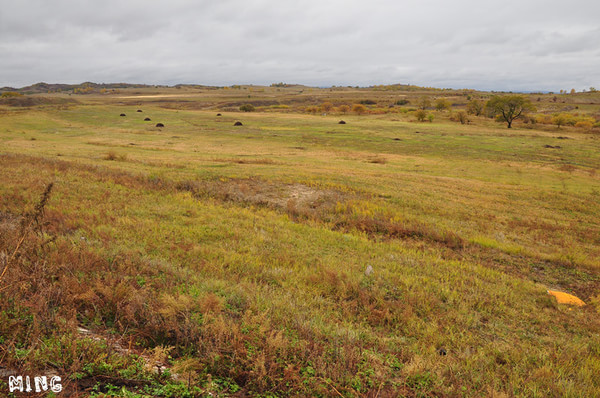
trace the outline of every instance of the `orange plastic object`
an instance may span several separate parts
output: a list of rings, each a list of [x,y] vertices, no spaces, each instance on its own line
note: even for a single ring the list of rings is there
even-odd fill
[[[577,297],[563,292],[555,291],[548,290],[548,294],[552,295],[552,296],[556,297],[558,303],[561,304],[566,304],[580,306],[584,306],[587,304]]]

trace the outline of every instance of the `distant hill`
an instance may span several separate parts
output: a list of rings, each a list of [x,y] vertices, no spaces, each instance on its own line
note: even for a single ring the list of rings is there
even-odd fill
[[[0,88],[0,93],[9,91],[18,92],[24,94],[49,93],[50,92],[67,92],[77,90],[84,90],[95,91],[104,89],[109,90],[117,89],[134,88],[159,87],[155,85],[123,83],[100,83],[86,82],[78,84],[65,84],[40,82],[32,85],[20,88],[6,87]]]

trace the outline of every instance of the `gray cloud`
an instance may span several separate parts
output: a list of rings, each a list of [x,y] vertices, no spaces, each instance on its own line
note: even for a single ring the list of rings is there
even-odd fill
[[[315,85],[368,85],[400,82],[432,86],[516,90],[552,90],[600,86],[600,30],[595,18],[600,13],[600,3],[585,0],[559,1],[555,0],[505,1],[500,4],[470,0],[406,0],[402,1],[386,0],[307,0],[300,2],[273,0],[170,1],[106,0],[101,2],[61,0],[0,0],[0,85],[21,86],[40,81],[77,83],[82,81],[113,82],[121,81],[164,84],[187,83],[226,85],[241,83],[269,84],[277,81],[294,82]]]

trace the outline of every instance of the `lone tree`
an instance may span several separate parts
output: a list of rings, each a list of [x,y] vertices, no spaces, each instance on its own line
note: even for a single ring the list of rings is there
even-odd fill
[[[482,115],[484,108],[484,104],[480,101],[474,99],[469,101],[466,108],[468,113],[473,115],[478,116]]]
[[[451,108],[451,104],[445,99],[443,98],[439,98],[441,99],[437,99],[435,103],[435,109],[438,111],[443,111],[447,110]]]
[[[424,110],[425,110],[431,106],[431,101],[430,99],[426,97],[423,97],[419,99],[418,104],[418,108]]]
[[[427,117],[427,112],[424,110],[420,109],[415,112],[415,115],[418,121],[421,122],[425,121],[425,120]]]
[[[535,109],[528,98],[518,95],[507,95],[505,96],[494,96],[487,102],[486,106],[490,112],[500,120],[507,123],[507,128],[511,128],[514,120],[520,117],[524,116],[525,112],[534,110]]]
[[[554,115],[551,120],[553,124],[557,125],[557,129],[564,125],[568,124],[571,118],[573,117],[569,114],[564,113],[560,113]]]

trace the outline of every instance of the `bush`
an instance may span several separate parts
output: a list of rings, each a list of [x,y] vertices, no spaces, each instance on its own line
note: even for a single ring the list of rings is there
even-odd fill
[[[465,124],[469,123],[469,121],[467,113],[465,111],[461,110],[451,115],[450,119],[453,121],[460,122],[461,124]]]
[[[354,104],[352,107],[352,112],[358,114],[356,115],[360,115],[366,112],[367,110],[365,106],[361,104]]]
[[[417,110],[415,113],[415,115],[418,121],[421,122],[425,121],[425,120],[427,117],[427,113],[426,111],[421,109],[422,110]]]
[[[330,102],[323,102],[321,105],[321,110],[324,112],[330,112],[333,107],[333,104]]]
[[[535,118],[536,122],[540,124],[551,124],[552,122],[552,117],[549,115],[543,114],[539,114],[535,116]]]
[[[341,105],[337,108],[338,112],[345,114],[350,110],[350,108],[349,106],[344,104],[345,105]]]
[[[251,104],[245,104],[239,107],[240,112],[241,111],[248,112],[253,112],[255,109],[255,107]]]
[[[394,103],[397,105],[406,105],[410,103],[410,101],[406,99],[402,99],[397,101]]]
[[[584,128],[589,129],[593,127],[593,125],[591,122],[587,121],[579,121],[575,123],[575,127],[578,128]]]

